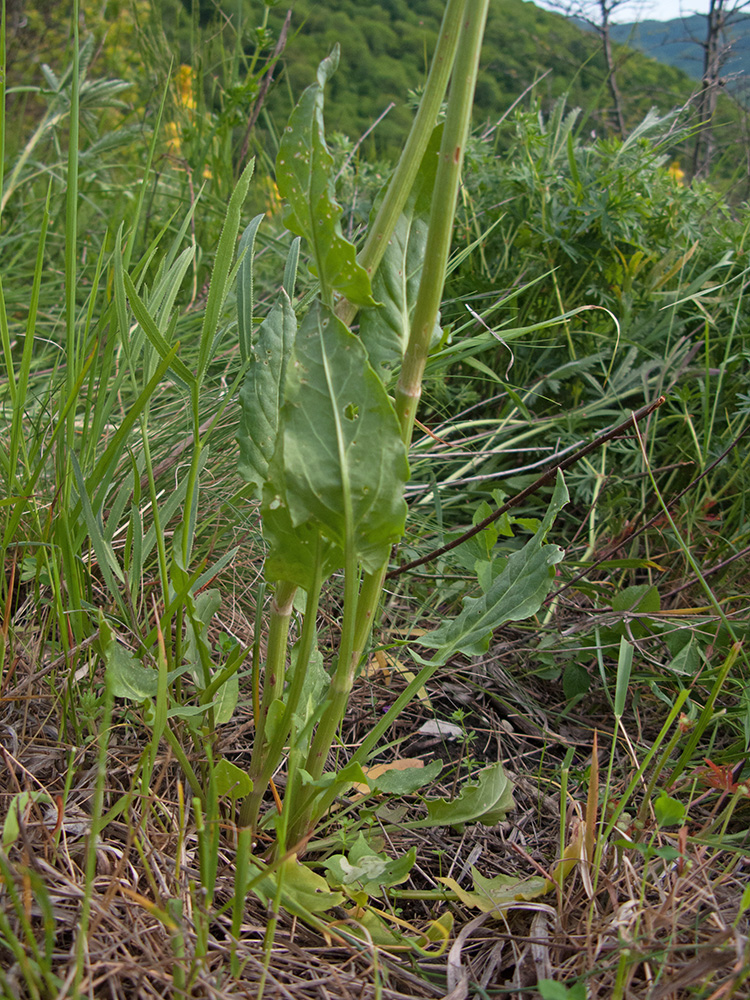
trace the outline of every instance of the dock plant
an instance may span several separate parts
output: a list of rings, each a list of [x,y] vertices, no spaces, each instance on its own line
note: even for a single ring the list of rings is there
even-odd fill
[[[487,7],[486,0],[449,0],[425,91],[401,159],[377,201],[360,251],[342,234],[341,209],[335,201],[333,159],[325,142],[323,110],[326,84],[337,68],[337,48],[320,64],[316,81],[303,93],[282,136],[276,164],[277,185],[285,204],[284,225],[295,237],[281,288],[265,320],[253,330],[252,249],[260,217],[244,231],[238,280],[239,345],[249,370],[241,393],[240,470],[259,502],[267,551],[264,573],[273,593],[263,668],[255,664],[256,710],[254,744],[248,776],[253,785],[240,810],[240,827],[252,838],[269,822],[276,827],[277,851],[302,855],[317,825],[337,797],[356,782],[374,790],[362,769],[378,740],[423,684],[455,654],[485,651],[493,630],[504,622],[534,615],[548,591],[562,550],[544,543],[553,519],[567,497],[560,478],[548,514],[534,538],[499,569],[481,597],[466,599],[460,617],[418,640],[432,655],[411,654],[422,666],[416,679],[342,769],[329,771],[331,754],[377,613],[392,549],[404,535],[407,512],[403,489],[409,475],[408,454],[428,354],[441,338],[440,309]],[[510,786],[498,763],[486,769],[455,811],[456,821],[497,822],[511,807]],[[342,594],[337,649],[321,673],[316,645],[316,617],[325,585]],[[294,301],[298,254],[306,255],[317,286],[313,297]],[[270,782],[286,759],[287,773],[285,797],[263,814]],[[451,803],[428,803],[428,818],[414,821],[423,826],[451,821]],[[296,642],[290,649],[290,622],[303,606]],[[444,121],[437,123],[449,77],[450,87]]]

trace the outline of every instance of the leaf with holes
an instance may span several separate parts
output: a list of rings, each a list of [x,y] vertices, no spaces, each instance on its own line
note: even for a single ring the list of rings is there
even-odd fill
[[[278,526],[288,517],[286,527],[293,530],[315,528],[343,554],[350,544],[367,572],[376,572],[388,556],[390,546],[403,535],[406,511],[402,488],[408,476],[408,465],[397,418],[383,386],[369,364],[363,344],[323,304],[314,303],[299,329],[289,366],[279,440],[279,454],[274,457],[275,477],[264,492],[263,517]],[[298,557],[289,548],[293,543],[287,532],[284,542],[290,560]]]

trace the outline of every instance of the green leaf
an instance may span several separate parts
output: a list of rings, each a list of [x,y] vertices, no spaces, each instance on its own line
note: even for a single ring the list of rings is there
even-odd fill
[[[330,683],[330,678],[325,668],[322,654],[317,645],[316,638],[305,672],[303,685],[297,709],[294,714],[294,730],[298,733],[302,731],[310,720],[319,710],[324,698],[324,694]],[[292,677],[297,668],[298,641],[293,647],[291,653],[291,668],[288,679],[290,685],[292,681]]]
[[[217,795],[222,796],[228,796],[233,800],[246,797],[252,790],[253,782],[243,770],[225,759],[221,759],[213,769],[213,779],[215,783]]]
[[[342,893],[332,891],[325,879],[300,863],[294,855],[279,865],[276,871],[265,876],[255,883],[253,890],[265,904],[276,897],[277,886],[281,886],[281,904],[288,912],[301,917],[326,911],[341,904],[345,898]],[[257,875],[259,871],[255,865],[250,865],[250,874]]]
[[[328,872],[328,882],[335,887],[346,887],[351,890],[360,890],[372,896],[380,895],[382,887],[389,887],[406,882],[416,861],[416,848],[412,847],[403,857],[390,861],[385,854],[379,854],[372,850],[361,832],[347,857],[343,855],[334,855],[323,863]]]
[[[416,827],[453,826],[478,821],[489,827],[504,820],[510,810],[514,808],[512,793],[512,785],[499,762],[485,768],[480,772],[477,781],[466,786],[458,797],[451,801],[442,798],[426,801],[428,817],[410,826]]]
[[[481,597],[464,599],[464,607],[459,617],[416,639],[418,644],[438,651],[429,662],[433,664],[445,664],[457,651],[469,655],[480,655],[487,651],[493,632],[506,622],[526,619],[537,612],[551,588],[554,578],[554,566],[563,559],[564,551],[557,546],[545,544],[546,537],[558,512],[568,502],[568,492],[560,471],[551,503],[543,521],[533,538],[520,550],[509,556],[501,572]],[[421,663],[421,658],[412,653]]]
[[[586,1000],[587,996],[586,985],[582,982],[577,983],[568,988],[563,984],[553,980],[543,979],[537,983],[542,1000]]]
[[[113,639],[103,650],[108,682],[111,686],[113,696],[141,703],[147,699],[156,697],[158,686],[158,671],[142,666],[135,656],[117,641]]]
[[[482,877],[476,869],[472,868],[474,880],[474,893],[463,889],[454,879],[447,877],[441,877],[437,879],[450,889],[467,905],[487,913],[500,912],[512,908],[515,904],[535,899],[546,894],[549,890],[549,883],[543,876],[534,876],[523,878],[501,874],[489,879]]]
[[[274,471],[283,466],[283,481],[272,482],[271,490],[264,490],[263,517],[275,511],[274,527],[278,528],[289,513],[285,527],[296,530],[313,524],[342,554],[350,542],[367,572],[376,572],[387,558],[391,546],[403,534],[406,511],[402,488],[408,476],[408,465],[397,418],[384,388],[370,366],[362,343],[323,304],[315,303],[299,328],[289,367],[279,440],[280,452],[273,460]],[[282,573],[281,578],[296,582],[295,578]],[[312,537],[302,537],[305,543],[312,544]],[[287,554],[294,559],[287,540]]]
[[[217,589],[209,589],[194,597],[190,592],[185,597],[186,628],[187,638],[184,655],[190,666],[191,673],[199,689],[203,689],[206,685],[203,665],[212,662],[212,651],[207,636],[208,625],[221,604],[221,595]],[[175,551],[179,551],[179,546],[175,546]]]
[[[210,282],[199,346],[199,353],[197,369],[198,381],[202,382],[208,366],[220,321],[221,313],[229,285],[232,262],[235,254],[242,207],[245,200],[254,168],[254,158],[245,167],[234,188],[228,204],[216,252]]]
[[[424,767],[414,767],[401,770],[395,769],[386,771],[374,778],[367,776],[367,783],[373,791],[396,796],[410,795],[429,784],[437,777],[442,769],[442,761],[436,760]]]
[[[442,131],[441,125],[434,131],[412,190],[388,244],[373,281],[373,295],[380,305],[363,309],[360,314],[360,336],[367,349],[371,364],[384,383],[388,383],[391,369],[400,364],[408,342],[412,316],[422,272],[430,211]],[[382,197],[373,206],[370,221],[374,222]]]
[[[683,803],[662,791],[654,803],[654,810],[657,822],[661,826],[672,826],[679,825],[683,823],[687,814],[687,810]]]
[[[246,481],[255,485],[256,498],[260,500],[263,484],[268,477],[268,468],[276,446],[280,412],[283,401],[287,367],[297,327],[295,314],[289,296],[282,290],[267,317],[259,327],[255,341],[250,350],[250,363],[240,395],[241,414],[237,438],[240,449],[238,468],[240,474]]]
[[[239,675],[235,672],[229,676],[216,693],[214,700],[214,722],[216,726],[225,725],[231,720],[239,700]]]
[[[259,213],[249,224],[244,231],[240,240],[238,250],[238,257],[241,257],[237,277],[237,303],[238,333],[241,363],[245,364],[250,359],[253,318],[254,298],[253,290],[254,276],[253,272],[255,240],[259,226],[266,216]]]
[[[25,790],[12,796],[8,804],[2,830],[2,848],[4,852],[14,844],[20,833],[19,815],[22,819],[29,804],[42,802],[48,804],[53,801],[46,792],[39,789]]]
[[[660,609],[660,596],[656,587],[648,584],[642,584],[625,588],[612,599],[612,607],[614,611],[647,614],[658,613]]]
[[[281,498],[285,495],[283,471],[279,471],[278,464],[275,460],[269,468],[270,483],[264,483],[262,509],[262,531],[269,548],[264,564],[264,575],[270,584],[281,580],[293,583],[305,590],[310,590],[314,584],[317,569],[319,528],[313,524],[293,525],[289,510]],[[326,579],[344,564],[344,555],[340,548],[324,540],[322,556],[322,581]]]
[[[565,668],[563,675],[563,689],[567,700],[571,702],[574,698],[582,696],[588,692],[590,685],[590,679],[587,669],[580,664],[575,662],[570,662]]]
[[[337,44],[329,56],[320,63],[317,73],[317,82],[306,89],[291,116],[281,140],[276,163],[276,175],[279,192],[286,201],[284,222],[289,230],[309,242],[314,260],[311,270],[319,277],[325,296],[335,289],[356,305],[374,305],[367,271],[356,262],[356,249],[342,234],[340,220],[342,211],[335,199],[335,184],[333,159],[325,142],[323,115],[324,86],[338,66],[339,48]]]

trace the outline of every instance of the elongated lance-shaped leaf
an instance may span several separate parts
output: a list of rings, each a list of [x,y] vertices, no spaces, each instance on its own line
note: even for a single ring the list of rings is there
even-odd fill
[[[323,114],[325,84],[337,68],[340,48],[336,45],[329,56],[319,64],[316,82],[306,89],[291,116],[281,141],[276,163],[276,178],[280,194],[287,202],[283,220],[288,229],[309,241],[314,261],[310,268],[320,279],[325,297],[335,290],[357,305],[373,305],[369,278],[364,268],[357,264],[355,247],[342,234],[340,222],[342,211],[335,199],[333,160],[325,141]]]
[[[433,133],[414,185],[390,239],[372,283],[373,295],[380,305],[364,308],[360,313],[360,336],[367,349],[371,365],[387,385],[391,370],[401,363],[409,338],[412,317],[422,273],[432,197],[443,126],[439,126]],[[375,219],[382,199],[378,199],[372,209],[370,223]]]
[[[507,622],[524,620],[539,610],[552,585],[555,573],[554,566],[564,557],[564,551],[556,545],[545,544],[546,536],[558,512],[568,502],[568,492],[560,471],[549,508],[536,534],[521,550],[510,555],[505,566],[484,595],[478,598],[464,598],[464,609],[457,618],[420,637],[416,641],[420,645],[437,651],[429,664],[444,664],[458,651],[468,655],[480,655],[487,651],[494,630]]]
[[[320,302],[314,304],[300,327],[289,364],[279,440],[279,465],[283,467],[283,482],[271,482],[271,489],[264,493],[263,513],[287,509],[292,527],[313,524],[343,552],[351,540],[356,555],[368,573],[377,570],[388,556],[389,548],[403,533],[406,510],[402,489],[408,476],[408,465],[398,422],[384,387],[369,364],[363,344]]]
[[[241,175],[230,198],[220,236],[211,277],[200,340],[197,373],[198,382],[202,382],[210,360],[220,322],[221,312],[228,289],[236,245],[236,238],[240,223],[241,210],[247,194],[254,167],[254,158],[248,162]]]
[[[254,245],[259,226],[265,216],[261,214],[252,219],[242,234],[238,249],[238,255],[241,259],[238,270],[237,279],[237,310],[240,356],[243,364],[247,362],[250,357],[254,303],[253,282]]]
[[[263,484],[268,477],[268,466],[274,454],[287,369],[297,327],[295,314],[287,293],[282,289],[270,312],[260,327],[255,341],[250,350],[250,364],[240,395],[241,415],[237,438],[240,447],[239,472],[246,481],[255,485],[257,499],[261,497]]]

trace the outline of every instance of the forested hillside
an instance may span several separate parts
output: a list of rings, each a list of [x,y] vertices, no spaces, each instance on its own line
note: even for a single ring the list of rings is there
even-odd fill
[[[700,79],[703,69],[703,55],[702,46],[706,33],[706,19],[704,15],[697,14],[664,22],[645,20],[638,23],[612,25],[612,37],[619,43],[629,45],[641,51],[650,57],[679,69],[694,79]],[[747,77],[750,72],[750,15],[739,14],[729,27],[727,41],[731,48],[724,69],[726,77]]]
[[[411,116],[406,95],[426,77],[428,53],[432,51],[443,6],[439,0],[386,0],[376,5],[364,5],[354,0],[296,0],[292,7],[291,33],[283,58],[283,71],[271,107],[284,113],[314,75],[316,65],[337,40],[341,46],[341,67],[331,82],[329,104],[330,127],[354,137],[363,134],[392,101],[396,104],[377,128],[374,141],[378,150],[389,151],[399,147]],[[528,86],[539,80],[535,93],[547,108],[563,92],[569,92],[571,102],[586,108],[598,127],[608,124],[608,99],[604,63],[596,42],[567,20],[522,0],[494,0],[490,9],[477,94],[475,117],[496,121]],[[633,124],[654,104],[664,111],[684,102],[692,87],[682,73],[633,53],[623,65],[622,86],[629,97],[626,112]],[[268,23],[276,32],[280,29],[287,7],[281,4],[273,9]]]
[[[411,120],[414,94],[424,82],[442,11],[442,0],[385,0],[377,5],[350,0],[295,0],[269,7],[259,4],[216,3],[208,0],[157,0],[152,4],[108,0],[103,21],[97,4],[82,2],[82,33],[93,30],[98,43],[94,64],[96,74],[122,76],[143,88],[142,101],[154,96],[153,87],[141,68],[156,59],[161,45],[165,70],[170,62],[166,53],[175,47],[182,63],[201,67],[207,106],[222,104],[221,83],[238,33],[249,60],[271,56],[290,10],[288,36],[265,103],[270,115],[263,127],[274,130],[315,74],[318,63],[337,41],[342,49],[339,70],[331,80],[327,106],[329,129],[358,139],[385,113],[365,145],[369,155],[393,155],[400,147]],[[531,85],[542,109],[549,109],[557,98],[567,92],[570,103],[585,108],[590,129],[607,131],[612,121],[605,66],[597,40],[564,17],[543,10],[525,0],[492,0],[477,91],[475,121],[495,122]],[[10,10],[8,74],[11,85],[39,83],[41,62],[59,67],[64,63],[70,3],[47,5],[40,0],[14,0]],[[620,87],[626,96],[625,116],[631,128],[653,106],[663,113],[686,102],[694,85],[684,73],[632,51],[621,51]],[[239,122],[255,94],[237,87],[229,97]]]

